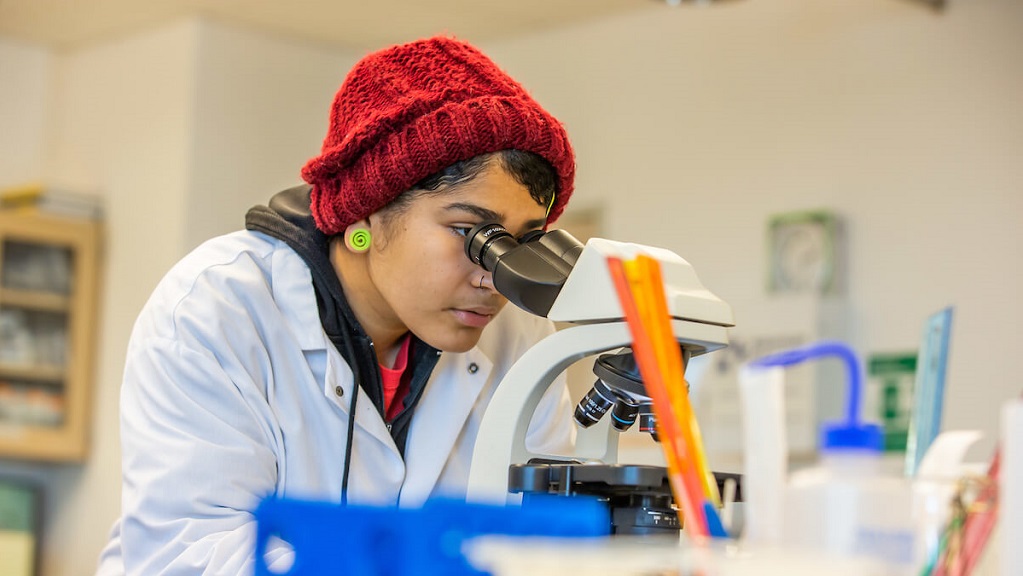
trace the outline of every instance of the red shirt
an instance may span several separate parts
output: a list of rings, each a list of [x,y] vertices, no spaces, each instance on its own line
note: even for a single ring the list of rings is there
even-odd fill
[[[407,364],[408,352],[410,345],[410,335],[406,334],[396,357],[393,368],[388,368],[380,364],[384,397],[384,404],[386,420],[391,421],[400,413],[403,406],[403,401],[408,392],[408,379],[403,377]]]

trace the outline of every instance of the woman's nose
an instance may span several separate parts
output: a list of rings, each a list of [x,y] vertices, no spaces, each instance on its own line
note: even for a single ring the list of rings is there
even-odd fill
[[[492,273],[480,270],[478,277],[474,277],[474,286],[479,289],[490,290],[494,290]]]

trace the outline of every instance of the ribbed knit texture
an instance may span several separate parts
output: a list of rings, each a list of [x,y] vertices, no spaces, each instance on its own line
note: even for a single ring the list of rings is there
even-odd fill
[[[560,216],[573,190],[575,168],[573,151],[563,126],[530,97],[522,87],[473,46],[454,39],[437,37],[387,48],[366,57],[354,66],[336,95],[331,110],[329,130],[319,156],[310,160],[302,170],[303,179],[313,186],[311,209],[319,229],[329,235],[341,233],[347,226],[375,212],[421,180],[457,162],[485,153],[511,149],[533,152],[549,160],[557,173],[556,197],[547,219],[548,225]]]

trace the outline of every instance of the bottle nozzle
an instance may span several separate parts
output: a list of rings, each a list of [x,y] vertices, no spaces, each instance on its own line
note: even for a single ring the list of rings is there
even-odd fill
[[[822,449],[861,449],[880,450],[882,443],[882,433],[879,425],[860,422],[863,380],[861,367],[855,353],[846,343],[830,340],[823,340],[806,346],[792,349],[765,356],[751,362],[750,366],[755,367],[790,366],[810,360],[827,357],[837,357],[843,361],[846,367],[848,382],[848,401],[845,421],[828,423],[823,426],[822,435]]]

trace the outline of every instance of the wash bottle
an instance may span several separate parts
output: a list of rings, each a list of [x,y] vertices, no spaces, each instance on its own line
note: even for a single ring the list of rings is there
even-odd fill
[[[766,391],[755,389],[761,385],[774,385],[773,402],[746,402],[746,411],[766,409],[774,414],[759,413],[752,425],[767,426],[767,431],[747,430],[746,439],[756,438],[766,452],[777,451],[777,446],[762,446],[763,438],[781,438],[781,448],[784,452],[784,407],[778,398],[783,394],[784,368],[804,362],[836,357],[846,365],[848,397],[845,420],[823,424],[821,432],[819,461],[813,466],[786,474],[783,454],[766,457],[767,476],[747,468],[747,476],[752,472],[760,502],[750,502],[754,536],[773,544],[779,544],[790,550],[803,550],[840,557],[866,559],[878,566],[877,574],[898,576],[913,573],[915,536],[912,514],[911,482],[899,475],[885,473],[882,466],[882,430],[878,425],[861,421],[860,414],[863,384],[861,367],[855,354],[846,344],[836,341],[822,341],[810,345],[770,355],[751,362],[743,370],[743,393],[763,398]],[[764,454],[746,458],[748,468],[758,459],[763,460]],[[747,445],[747,452],[758,447]],[[771,504],[772,491],[777,501]]]

